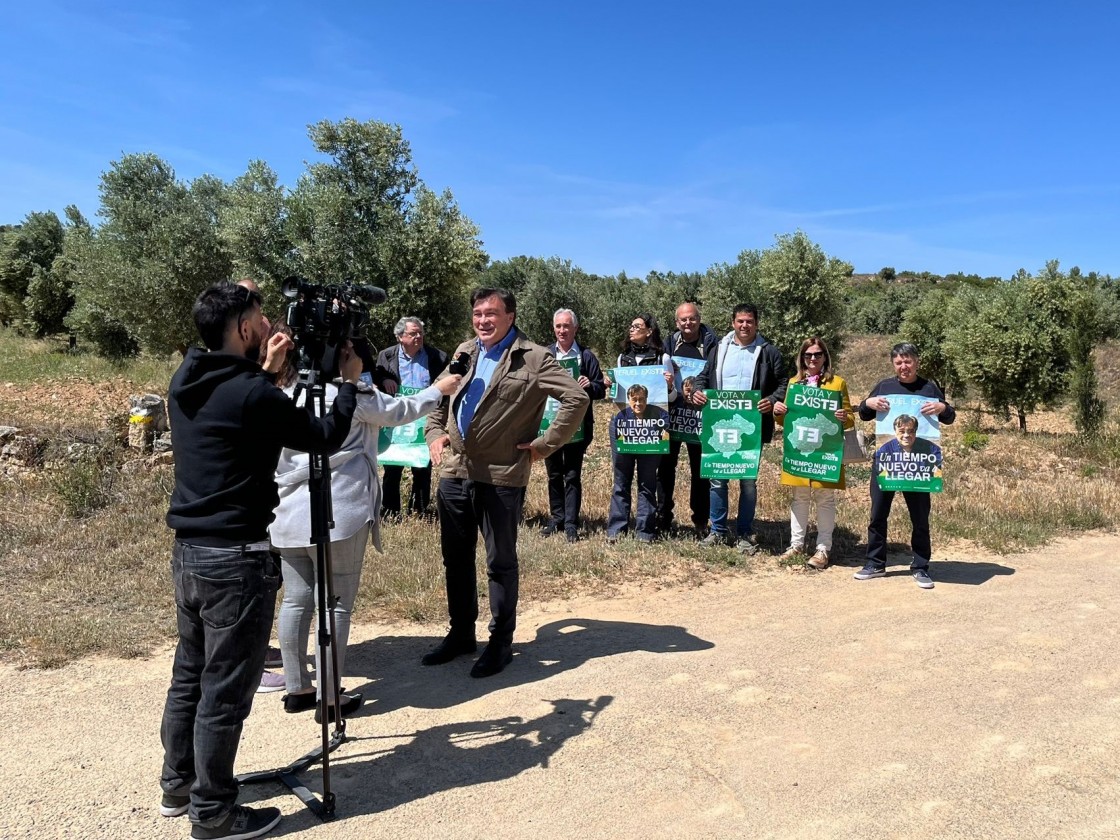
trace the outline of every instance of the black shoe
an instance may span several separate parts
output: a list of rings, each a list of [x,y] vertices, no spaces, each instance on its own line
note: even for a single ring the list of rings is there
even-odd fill
[[[577,530],[571,529],[573,530],[566,530],[566,539],[568,543],[573,544],[579,542],[580,538],[579,534]]]
[[[253,808],[242,806],[234,806],[224,820],[216,826],[206,827],[197,824],[192,827],[191,837],[195,840],[249,840],[265,834],[279,823],[281,816],[280,810],[274,807],[260,808]]]
[[[502,645],[491,641],[486,647],[470,671],[470,676],[474,678],[482,678],[491,676],[501,672],[512,660],[512,649],[510,645]]]
[[[434,649],[422,657],[421,664],[425,666],[433,666],[448,663],[459,656],[476,652],[477,648],[477,642],[473,636],[460,636],[450,632]]]
[[[316,696],[314,692],[307,692],[298,694],[285,694],[282,699],[284,710],[288,713],[296,713],[310,710],[317,705]]]
[[[540,530],[541,536],[547,537],[556,534],[560,528],[555,522],[550,522],[544,525]]]
[[[343,693],[341,696],[341,711],[344,718],[350,715],[358,709],[362,705],[363,699],[363,695],[358,693],[352,694]],[[335,718],[335,705],[332,703],[327,706],[328,722],[334,722]],[[315,723],[322,724],[321,709],[317,708],[315,714]]]

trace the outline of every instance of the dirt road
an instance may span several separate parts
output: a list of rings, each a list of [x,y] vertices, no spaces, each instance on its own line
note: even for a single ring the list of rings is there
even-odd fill
[[[367,704],[350,723],[351,739],[332,756],[339,818],[322,825],[278,785],[246,787],[242,799],[279,805],[286,816],[272,836],[426,838],[1120,838],[1120,537],[1094,536],[1007,558],[953,558],[933,565],[937,588],[921,592],[901,566],[884,579],[856,583],[845,566],[810,576],[776,570],[692,589],[636,591],[623,597],[525,605],[511,667],[494,679],[470,680],[468,659],[435,669],[417,665],[442,628],[374,625],[355,628],[347,687],[365,692]],[[158,817],[159,720],[170,669],[170,651],[143,661],[90,661],[52,672],[0,670],[1,837],[185,838],[188,821]],[[259,696],[245,731],[237,768],[242,771],[284,764],[315,745],[319,732],[309,715],[285,715],[273,693]]]

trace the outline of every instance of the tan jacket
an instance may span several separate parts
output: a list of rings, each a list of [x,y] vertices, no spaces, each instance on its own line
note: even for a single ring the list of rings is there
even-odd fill
[[[463,352],[470,355],[470,368],[456,392],[444,400],[428,417],[425,438],[429,444],[446,433],[451,442],[443,449],[440,477],[468,479],[503,486],[523,487],[528,484],[532,462],[529,450],[517,450],[517,444],[531,442],[532,449],[542,457],[550,455],[570,440],[582,422],[589,399],[586,393],[545,348],[532,342],[515,327],[516,338],[500,359],[467,430],[467,441],[460,435],[456,418],[458,405],[473,376],[479,351],[475,338],[463,343],[452,354],[453,359]],[[548,396],[556,397],[561,404],[555,418],[543,435],[538,432]]]

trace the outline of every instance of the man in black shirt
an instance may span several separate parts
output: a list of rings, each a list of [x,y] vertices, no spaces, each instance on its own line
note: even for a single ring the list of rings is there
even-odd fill
[[[317,419],[293,403],[272,381],[293,342],[279,332],[263,344],[269,330],[257,291],[223,282],[204,290],[194,305],[194,319],[207,349],[191,348],[171,383],[168,403],[175,459],[175,485],[166,522],[176,533],[172,562],[179,636],[161,729],[164,751],[161,814],[170,817],[189,812],[193,838],[251,838],[266,833],[280,821],[277,808],[254,809],[236,805],[238,786],[232,772],[240,735],[262,673],[279,580],[277,563],[270,553],[267,530],[279,499],[274,475],[281,447],[328,453],[339,449],[349,431],[356,401],[355,383],[361,372],[361,362],[348,346],[339,365],[344,379],[329,416]],[[257,360],[265,345],[264,370]]]
[[[677,307],[675,315],[677,329],[664,341],[664,352],[672,357],[681,357],[706,362],[715,354],[719,339],[707,325],[702,323],[699,309],[694,303],[684,302]],[[668,454],[662,456],[658,467],[657,482],[657,530],[667,537],[674,527],[674,499],[676,476],[682,441],[671,439]],[[703,537],[707,529],[710,510],[710,481],[700,476],[701,456],[701,443],[686,443],[686,448],[690,466],[690,492],[689,497],[691,518],[697,537]],[[685,398],[678,387],[678,401],[684,402]],[[679,410],[675,404],[670,410]]]

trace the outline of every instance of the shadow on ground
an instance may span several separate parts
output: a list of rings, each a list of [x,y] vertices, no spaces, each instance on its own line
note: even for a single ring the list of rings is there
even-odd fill
[[[711,649],[714,645],[677,626],[572,618],[549,623],[538,628],[534,641],[514,644],[514,660],[502,673],[485,679],[470,679],[469,670],[477,656],[463,656],[446,665],[426,667],[420,665],[420,658],[441,640],[437,636],[385,636],[349,646],[347,664],[348,671],[368,678],[368,682],[351,688],[364,693],[366,703],[356,716],[385,713],[408,706],[420,708],[448,708],[506,687],[537,682],[580,666],[591,659],[633,652],[684,653]]]

